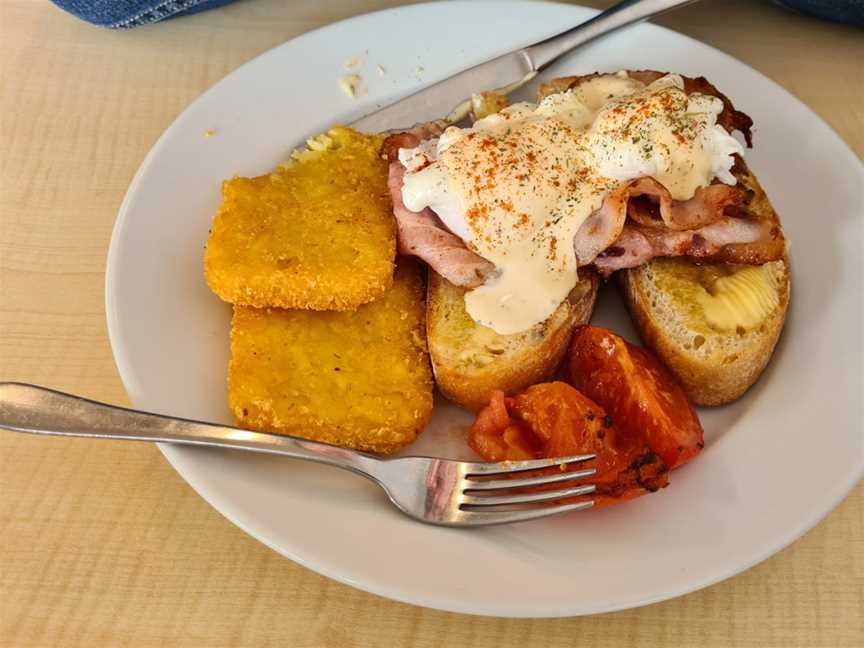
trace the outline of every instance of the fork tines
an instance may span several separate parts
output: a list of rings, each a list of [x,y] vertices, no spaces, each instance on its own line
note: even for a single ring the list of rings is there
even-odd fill
[[[464,522],[470,524],[494,524],[533,519],[567,511],[580,510],[591,507],[594,501],[583,501],[552,506],[542,504],[590,494],[597,488],[593,485],[568,486],[562,483],[562,488],[537,491],[538,487],[581,479],[596,474],[596,468],[567,471],[569,465],[588,461],[596,457],[591,454],[546,459],[495,463],[473,463],[466,469],[464,487],[461,498],[460,509]],[[546,474],[520,478],[510,478],[506,476],[546,469]],[[560,467],[560,471],[548,472],[552,467]],[[519,506],[519,508],[500,509],[503,506]],[[503,477],[498,479],[483,479],[490,476]]]
[[[505,474],[548,468],[556,466],[564,467],[569,464],[585,462],[595,458],[596,454],[585,454],[560,457],[548,458],[535,460],[507,461],[491,463],[477,462],[467,464],[466,475],[482,475]]]

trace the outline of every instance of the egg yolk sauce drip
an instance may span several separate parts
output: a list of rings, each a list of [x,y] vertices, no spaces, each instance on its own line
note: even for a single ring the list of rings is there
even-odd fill
[[[548,96],[540,104],[518,103],[476,122],[469,128],[450,127],[438,138],[398,152],[406,171],[402,192],[405,207],[415,212],[430,207],[448,228],[465,242],[467,247],[494,264],[497,271],[483,285],[465,294],[466,312],[476,321],[504,335],[523,331],[551,316],[579,279],[574,242],[581,224],[601,206],[606,196],[640,177],[651,176],[668,189],[674,199],[685,200],[715,179],[735,185],[732,154],[743,152],[742,146],[715,122],[724,105],[718,98],[698,94],[686,95],[682,78],[671,73],[646,86],[623,72],[594,78],[567,92]]]

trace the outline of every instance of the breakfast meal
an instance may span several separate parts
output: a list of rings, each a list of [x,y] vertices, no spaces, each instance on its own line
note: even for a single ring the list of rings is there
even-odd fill
[[[595,504],[611,505],[667,486],[670,471],[693,459],[704,448],[703,431],[693,405],[722,405],[736,399],[758,380],[779,338],[791,294],[787,244],[776,212],[744,158],[737,131],[750,146],[752,120],[705,79],[653,71],[620,71],[555,79],[540,86],[537,103],[508,104],[504,96],[486,91],[471,99],[470,126],[431,121],[402,132],[366,135],[341,126],[314,138],[271,175],[227,180],[205,254],[205,276],[213,292],[234,305],[228,399],[238,425],[385,454],[411,443],[431,418],[434,390],[477,415],[465,441],[483,460],[504,461],[595,453]],[[616,278],[646,349],[632,344],[610,331],[589,324],[601,282]]]

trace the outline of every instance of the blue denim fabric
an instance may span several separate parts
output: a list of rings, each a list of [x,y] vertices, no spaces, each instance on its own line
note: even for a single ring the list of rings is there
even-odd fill
[[[781,5],[799,12],[816,16],[825,19],[857,26],[864,26],[864,0],[775,0]]]
[[[127,29],[171,18],[195,13],[230,3],[234,0],[52,0],[57,6],[90,23],[113,29]]]
[[[155,22],[169,18],[192,14],[229,3],[234,0],[51,0],[58,6],[88,22],[113,29],[126,29]],[[854,25],[864,26],[864,0],[775,0],[777,3],[792,9],[827,19]]]

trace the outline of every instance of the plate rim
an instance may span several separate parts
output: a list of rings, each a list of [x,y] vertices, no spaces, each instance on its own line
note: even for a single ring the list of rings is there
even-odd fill
[[[846,483],[839,483],[818,514],[796,526],[777,542],[757,553],[751,559],[692,584],[665,591],[661,594],[583,610],[564,605],[539,615],[536,610],[522,611],[499,605],[485,607],[482,603],[469,607],[448,605],[448,601],[415,590],[408,594],[399,587],[382,585],[380,581],[355,581],[320,560],[295,554],[260,530],[254,530],[237,517],[230,506],[216,504],[221,497],[200,481],[199,476],[183,469],[180,448],[160,443],[158,447],[170,465],[202,499],[241,530],[282,556],[336,581],[373,594],[408,604],[457,613],[515,618],[555,618],[612,612],[647,605],[681,596],[710,586],[739,574],[764,561],[793,543],[817,525],[840,504],[864,477],[864,457],[859,465],[857,475],[853,472]],[[185,107],[159,136],[141,162],[126,191],[113,226],[107,255],[104,284],[106,317],[109,340],[115,364],[133,407],[140,387],[124,346],[117,308],[116,289],[117,268],[121,262],[118,242],[129,218],[130,207],[139,185],[161,149],[179,127],[185,113],[201,102],[215,89],[263,57],[268,56],[291,43],[313,38],[337,25],[366,20],[375,15],[391,13],[408,7],[395,7],[361,14],[316,28],[268,49],[240,65],[205,90]],[[829,124],[793,93],[756,69],[728,54],[694,38],[663,26],[652,24],[654,28],[672,33],[693,45],[711,50],[714,54],[747,68],[775,90],[783,93],[830,132],[836,146],[839,142],[852,165],[859,161],[851,146]],[[452,2],[438,0],[413,5],[409,8],[453,8],[459,5],[490,5],[482,0],[460,0]],[[533,4],[555,5],[599,14],[595,8],[542,0]],[[517,0],[498,0],[493,4],[510,5],[525,5]]]

